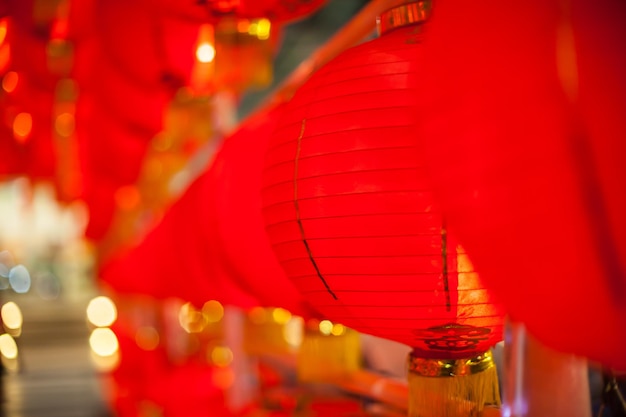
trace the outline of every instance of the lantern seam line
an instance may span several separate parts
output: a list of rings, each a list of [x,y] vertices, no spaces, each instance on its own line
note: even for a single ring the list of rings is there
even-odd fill
[[[441,234],[441,253],[443,262],[442,267],[442,276],[444,287],[444,291],[446,295],[446,307],[447,311],[451,311],[451,299],[449,287],[448,274],[448,264],[447,257],[448,257],[447,250],[447,233],[445,217],[442,221]]]
[[[298,162],[301,150],[301,142],[304,134],[306,123],[306,119],[302,119],[301,128],[297,141],[296,155],[294,162],[294,177],[293,181],[294,189],[294,205],[297,223],[301,234],[302,240],[307,252],[309,258],[318,276],[330,295],[336,300],[338,300],[338,298],[332,290],[322,274],[313,256],[305,235],[304,228],[300,216],[300,209],[298,201],[298,172],[299,164]]]

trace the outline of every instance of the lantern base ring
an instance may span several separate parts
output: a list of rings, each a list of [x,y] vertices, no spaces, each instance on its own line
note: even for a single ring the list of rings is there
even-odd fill
[[[425,377],[451,377],[477,374],[495,366],[491,350],[470,358],[464,359],[434,359],[417,357],[414,353],[410,354],[408,360],[408,367],[410,372]]]
[[[418,358],[415,351],[409,355],[409,408],[408,417],[468,417],[481,416],[486,406],[500,406],[500,399],[497,372],[491,352],[486,352],[467,359],[436,359]]]

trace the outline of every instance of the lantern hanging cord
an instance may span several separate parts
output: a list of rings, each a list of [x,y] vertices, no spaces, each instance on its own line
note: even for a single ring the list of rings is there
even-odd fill
[[[296,216],[296,220],[301,234],[302,241],[306,249],[309,258],[319,278],[331,296],[336,300],[338,300],[338,298],[332,290],[326,280],[323,276],[315,260],[305,235],[303,224],[301,220],[299,203],[298,200],[298,183],[297,179],[298,177],[299,161],[301,149],[301,141],[304,134],[306,123],[306,119],[302,120],[300,133],[297,140],[297,147],[294,164],[294,204]]]

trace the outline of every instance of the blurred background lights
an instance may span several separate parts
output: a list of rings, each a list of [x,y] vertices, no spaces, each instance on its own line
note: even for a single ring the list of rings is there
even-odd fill
[[[280,308],[275,308],[272,312],[272,317],[276,323],[281,324],[285,324],[290,320],[292,316],[290,312],[284,309]]]
[[[98,296],[90,301],[87,307],[87,318],[90,323],[98,327],[106,327],[112,325],[117,318],[117,310],[113,301],[109,298],[105,296]]]
[[[219,301],[214,300],[210,300],[203,305],[202,312],[206,318],[209,323],[216,323],[220,321],[223,317],[224,313],[224,309],[222,305]]]
[[[215,57],[215,48],[209,42],[204,42],[197,46],[196,55],[199,62],[204,63],[209,63],[213,61]]]
[[[185,303],[181,308],[179,312],[179,322],[182,328],[188,333],[198,333],[204,330],[208,322],[208,321],[204,314],[196,309],[194,307],[191,303]]]
[[[10,269],[14,266],[14,261],[12,256],[10,252],[5,250],[0,252],[0,276],[8,278]]]
[[[332,331],[331,329],[331,334],[335,336],[339,336],[345,333],[345,327],[341,324],[333,324]]]
[[[26,112],[21,113],[17,114],[13,122],[13,131],[14,137],[17,141],[22,142],[27,140],[31,132],[33,123],[31,114]]]
[[[71,136],[74,132],[75,126],[75,119],[73,113],[65,112],[58,115],[55,120],[55,129],[60,136],[67,137]]]
[[[267,313],[265,309],[261,307],[253,307],[248,313],[248,317],[252,323],[257,324],[262,324],[266,322],[267,320]]]
[[[23,323],[23,318],[22,313],[20,309],[17,304],[11,301],[4,304],[0,310],[0,314],[4,327],[10,329],[17,330],[21,328]]]
[[[61,282],[57,276],[49,272],[45,272],[36,276],[34,280],[34,288],[36,292],[42,299],[47,300],[52,300],[56,299],[60,296],[61,292]]]
[[[16,343],[13,337],[6,333],[1,335],[0,336],[0,353],[4,357],[8,359],[13,359],[17,358],[18,354],[18,348]]]
[[[222,389],[226,389],[232,386],[235,380],[235,375],[233,370],[229,367],[221,367],[223,368],[218,368],[213,371],[212,378],[213,385],[214,385],[218,388]]]
[[[285,340],[290,346],[294,347],[298,347],[302,344],[304,329],[304,321],[302,317],[294,316],[287,322],[283,328],[283,336]]]
[[[89,343],[91,348],[94,353],[100,356],[109,356],[115,354],[119,348],[119,344],[116,336],[112,330],[108,328],[97,328],[92,331],[89,339]]]
[[[271,24],[268,19],[259,19],[256,21],[251,23],[248,28],[248,34],[255,36],[260,40],[266,40],[270,38]]]
[[[16,293],[25,293],[29,291],[31,284],[31,278],[29,273],[27,269],[22,265],[17,265],[9,270],[9,281],[10,285]]]
[[[16,88],[18,84],[19,80],[19,76],[17,72],[13,71],[10,71],[6,73],[2,79],[2,88],[5,92],[9,93],[13,92]]]
[[[0,22],[0,44],[1,44],[5,41],[7,33],[8,27],[8,23],[6,19],[1,19]]]
[[[91,360],[96,370],[102,372],[109,372],[117,368],[120,362],[120,356],[119,352],[116,352],[111,355],[107,356],[101,356],[97,354],[92,350],[91,353]]]
[[[143,326],[138,328],[135,334],[135,340],[137,344],[141,349],[149,351],[153,350],[157,348],[160,342],[160,337],[158,331],[154,327],[150,326]]]
[[[233,353],[231,349],[226,346],[215,346],[211,351],[211,361],[217,366],[224,367],[229,365],[233,360]]]
[[[319,324],[319,329],[322,334],[326,335],[330,335],[333,329],[333,324],[331,321],[327,320],[322,320]]]

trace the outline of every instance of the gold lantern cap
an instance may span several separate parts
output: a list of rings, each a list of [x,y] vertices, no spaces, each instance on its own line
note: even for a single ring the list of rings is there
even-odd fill
[[[405,0],[407,1],[381,13],[377,20],[377,28],[380,36],[392,30],[403,27],[423,23],[430,17],[432,6],[432,0]]]

